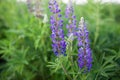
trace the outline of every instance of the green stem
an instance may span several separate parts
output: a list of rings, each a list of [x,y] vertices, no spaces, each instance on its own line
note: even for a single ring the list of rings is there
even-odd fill
[[[81,77],[81,80],[86,80],[86,78],[87,80],[86,75],[83,74]]]
[[[69,80],[73,80],[70,75],[69,75],[67,71],[63,65],[62,63],[61,65],[63,70],[68,79]]]
[[[97,72],[95,79],[96,80],[97,80],[98,74]]]
[[[71,62],[71,68],[73,73],[74,73],[74,71],[73,67],[74,69],[74,64],[72,54],[72,41],[70,41],[69,50],[70,48],[69,53],[69,58]],[[76,76],[73,74],[73,78]]]
[[[76,80],[79,74],[79,70],[78,72],[74,79],[72,80]]]
[[[94,41],[93,43],[93,47],[94,47],[98,38],[99,34],[99,29],[100,21],[100,17],[99,10],[100,12],[99,6],[100,8],[100,2],[98,0],[96,10],[96,16],[97,14],[96,19],[96,28]]]
[[[70,56],[71,63],[72,67],[74,63],[73,60],[71,52],[72,54],[72,40],[70,43],[70,54],[69,52]]]

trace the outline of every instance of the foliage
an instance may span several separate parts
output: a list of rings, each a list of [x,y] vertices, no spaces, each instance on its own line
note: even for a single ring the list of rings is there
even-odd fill
[[[55,57],[52,51],[50,35],[51,34],[50,30],[49,23],[44,23],[43,24],[42,19],[36,17],[28,11],[26,4],[22,3],[19,3],[14,0],[1,0],[0,3],[0,80],[67,80],[67,78],[66,74],[61,68],[61,62],[64,66],[64,67],[68,72],[66,73],[73,77],[74,77],[75,80],[81,80],[79,79],[86,80],[119,80],[120,76],[120,43],[120,19],[120,13],[119,4],[110,3],[102,4],[99,2],[94,3],[92,0],[88,0],[88,3],[84,5],[74,5],[75,13],[77,17],[77,22],[79,21],[81,16],[85,17],[90,34],[91,45],[93,58],[93,65],[92,70],[88,73],[87,74],[80,72],[76,61],[77,57],[77,46],[76,48],[77,43],[73,41],[73,61],[75,62],[74,67],[74,73],[71,67],[71,63],[68,62],[68,57],[63,57],[62,55],[59,59]],[[48,5],[47,0],[45,0],[45,12],[50,18],[50,13],[48,9]],[[63,8],[67,5],[60,3],[60,7],[62,8],[62,14],[64,15],[65,8]],[[64,25],[67,23],[67,19],[66,19],[62,16],[64,20],[65,20]],[[76,73],[78,75],[75,77]],[[64,30],[66,30],[65,27]]]

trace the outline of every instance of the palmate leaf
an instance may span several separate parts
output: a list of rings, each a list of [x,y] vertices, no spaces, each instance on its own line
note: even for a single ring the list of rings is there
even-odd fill
[[[1,46],[0,47],[1,48],[0,53],[2,54],[1,58],[4,59],[6,59],[4,60],[9,62],[10,59],[14,59],[13,56],[15,56],[17,52],[15,51],[19,51],[21,50],[17,50],[15,44],[14,46],[12,42],[7,40],[3,40],[3,42],[0,41]],[[23,53],[23,55],[24,55],[24,54]],[[16,61],[16,60],[15,59],[15,61]]]
[[[47,67],[51,68],[53,73],[58,71],[58,70],[62,69],[62,64],[67,70],[70,66],[68,62],[68,57],[66,57],[62,55],[60,55],[60,56],[56,58],[54,62],[48,62],[48,63]]]
[[[113,54],[116,54],[116,51],[112,49],[104,49],[104,50],[109,52]]]
[[[115,56],[115,60],[119,59],[120,57],[120,48],[118,52],[112,49],[104,49],[107,51],[111,53]]]
[[[22,50],[17,50],[16,53],[14,52],[13,51],[14,55],[11,55],[10,58],[7,59],[6,67],[7,66],[8,67],[7,71],[10,72],[8,71],[12,72],[15,72],[16,71],[20,73],[21,75],[23,73],[24,67],[24,66],[29,64],[27,59],[26,56],[28,54],[26,54],[28,50],[27,48],[25,51],[24,47]]]
[[[94,60],[93,69],[94,73],[97,73],[97,75],[101,75],[108,78],[110,74],[111,75],[116,69],[117,65],[114,61],[115,57],[114,55],[112,56],[105,56],[105,53],[103,53],[103,55],[102,53],[100,57],[98,60],[94,54],[93,56]],[[94,66],[94,64],[95,64],[95,65]],[[98,78],[97,77],[97,79],[98,79]]]
[[[120,58],[120,48],[116,56],[116,59]]]
[[[109,56],[104,58],[105,60],[105,61],[102,66],[103,67],[107,66],[109,63],[113,63],[113,61],[115,57],[116,56]]]
[[[95,72],[95,73],[100,71],[101,66],[103,63],[105,55],[105,53],[102,53],[100,57],[99,55],[99,60],[97,57],[93,52],[93,59],[94,63],[93,61],[94,65],[93,63],[93,69]]]
[[[100,74],[105,77],[108,77],[108,75],[105,71],[101,71],[101,73]]]
[[[58,58],[54,61],[56,62],[48,62],[48,63],[47,67],[51,68],[53,73],[60,69],[61,67],[61,63],[58,59]]]
[[[102,76],[107,77],[110,75],[110,72],[112,72],[116,69],[115,67],[117,67],[117,65],[114,63],[114,58],[115,58],[115,56],[108,56],[104,58],[105,61],[104,62],[102,65],[100,69],[100,73]],[[109,74],[108,74],[109,73]],[[112,73],[111,74],[112,74]]]

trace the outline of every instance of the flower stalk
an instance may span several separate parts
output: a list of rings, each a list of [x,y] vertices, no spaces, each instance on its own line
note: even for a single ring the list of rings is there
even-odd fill
[[[60,54],[67,55],[65,54],[66,50],[66,43],[64,37],[64,32],[62,28],[63,26],[63,19],[62,21],[60,12],[61,11],[56,0],[50,0],[49,4],[49,8],[50,10],[53,14],[50,18],[51,28],[52,34],[51,35],[52,43],[52,47],[55,54],[57,56],[62,55]]]
[[[84,69],[90,71],[90,70],[92,66],[92,58],[90,46],[89,41],[89,36],[88,38],[89,32],[88,31],[83,17],[81,17],[81,19],[79,23],[79,27],[78,28],[79,30],[77,34],[78,44],[79,49],[78,52],[79,53],[78,56],[78,64],[81,69],[86,68]]]

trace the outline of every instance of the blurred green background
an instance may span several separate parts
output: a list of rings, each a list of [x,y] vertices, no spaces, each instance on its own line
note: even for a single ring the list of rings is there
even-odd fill
[[[0,0],[0,80],[67,80],[67,79],[63,73],[61,73],[62,70],[58,71],[60,72],[53,73],[49,67],[47,67],[48,62],[50,61],[54,61],[56,57],[52,51],[50,35],[51,34],[49,21],[47,22],[43,22],[44,18],[43,16],[45,13],[48,17],[48,21],[50,16],[50,12],[48,8],[48,0],[40,0],[40,3],[43,3],[43,5],[38,7],[41,9],[45,9],[44,10],[40,12],[38,8],[38,12],[35,15],[31,12],[26,3],[22,2],[19,2],[15,0]],[[87,3],[83,5],[76,5],[74,4],[75,13],[77,17],[77,23],[81,19],[79,18],[83,16],[85,18],[90,34],[91,45],[93,57],[93,65],[91,75],[92,75],[90,79],[87,80],[95,80],[95,76],[98,76],[97,80],[120,80],[120,4],[114,3],[107,3],[93,2],[93,0],[88,0],[88,3]],[[62,12],[61,12],[63,16],[64,14],[66,4],[59,2]],[[76,55],[77,53],[77,45],[75,42],[74,47],[74,51]],[[65,20],[64,25],[64,29],[66,32],[65,26],[67,22],[67,20],[63,17],[64,21]],[[38,15],[41,14],[40,16]]]

